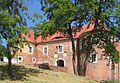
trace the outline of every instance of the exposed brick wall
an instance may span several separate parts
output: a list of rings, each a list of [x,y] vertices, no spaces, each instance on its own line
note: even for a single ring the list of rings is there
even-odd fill
[[[31,44],[28,45],[26,44],[25,43],[23,48],[21,48],[21,53],[19,50],[17,53],[15,57],[13,58],[18,59],[18,56],[22,56],[23,58],[23,62],[18,63],[20,64],[24,64],[29,65],[33,64],[32,59],[33,58],[35,57],[35,45],[31,43]],[[31,54],[29,54],[28,48],[29,46],[33,47],[33,53]]]
[[[102,48],[97,48],[97,47],[96,45],[95,50],[97,54],[97,63],[88,63],[87,66],[86,73],[86,77],[90,78],[94,80],[100,81],[103,80],[118,79],[119,74],[120,76],[120,71],[118,75],[118,64],[115,65],[115,72],[114,72],[110,69],[112,69],[112,63],[110,63],[109,58],[108,60],[107,56],[103,55],[104,53],[103,54],[104,49],[103,48],[101,49]]]
[[[34,64],[39,64],[43,63],[48,62],[50,66],[49,66],[51,70],[56,71],[61,71],[71,73],[73,73],[72,58],[71,46],[71,42],[68,40],[62,40],[58,41],[54,41],[43,43],[41,43],[36,46],[34,44],[30,44],[31,47],[32,45],[33,49],[34,47],[33,54],[28,54],[28,45],[25,45],[23,49],[22,48],[22,52],[18,52],[16,56],[14,57],[17,58],[17,56],[23,56],[23,60],[24,59],[22,63],[20,64],[34,65],[33,61],[32,63],[32,58],[36,58],[36,63]],[[97,54],[97,63],[88,63],[87,66],[86,73],[86,77],[96,80],[99,80],[97,81],[103,80],[110,79],[112,74],[111,75],[112,70],[111,72],[111,67],[112,66],[108,65],[108,61],[104,55],[101,60],[101,56],[103,50],[104,52],[104,49],[97,48],[95,47]],[[63,67],[56,67],[56,60],[60,60],[58,59],[63,59],[65,62],[65,66]],[[60,45],[61,43],[64,47],[64,52],[62,53],[57,53],[57,51],[56,46]],[[118,75],[120,80],[120,70],[119,71],[119,75],[118,72],[118,66],[119,68],[120,69],[120,63],[119,66],[116,64],[116,71],[113,78],[118,79]],[[48,55],[43,55],[43,46],[48,46]],[[55,57],[55,53],[60,57]]]
[[[72,66],[72,57],[70,47],[70,41],[68,40],[63,40],[61,41],[55,41],[46,43],[42,43],[37,46],[37,50],[38,50],[36,54],[37,59],[37,63],[43,63],[44,61],[48,61],[50,65],[54,65],[55,67],[55,64],[56,60],[60,59],[64,59],[65,61],[65,67],[68,67],[68,71],[71,73],[73,73]],[[64,50],[63,53],[58,53],[56,48],[56,46],[60,45],[61,44],[62,44],[64,48],[63,47]],[[43,48],[44,46],[48,46],[48,51],[49,49],[48,54],[49,55],[43,55]],[[54,57],[55,53],[57,53],[56,55],[59,57]],[[66,51],[66,56],[63,55],[65,55],[64,51],[65,53]]]

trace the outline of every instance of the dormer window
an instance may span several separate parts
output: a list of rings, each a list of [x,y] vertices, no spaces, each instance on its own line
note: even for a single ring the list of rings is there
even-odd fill
[[[29,54],[33,54],[33,47],[31,46],[29,46],[28,49]]]

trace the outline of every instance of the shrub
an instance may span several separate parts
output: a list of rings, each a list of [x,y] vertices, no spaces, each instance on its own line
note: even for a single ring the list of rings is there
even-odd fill
[[[116,80],[106,80],[102,82],[100,83],[120,83],[120,81]]]

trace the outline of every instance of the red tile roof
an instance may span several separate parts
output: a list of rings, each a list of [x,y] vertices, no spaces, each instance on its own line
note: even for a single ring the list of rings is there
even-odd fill
[[[35,43],[34,32],[29,32],[26,34],[22,34],[22,38],[28,41]]]
[[[46,42],[52,41],[59,40],[67,39],[68,37],[68,35],[64,35],[63,33],[58,32],[54,34],[45,38],[40,37],[42,36],[36,37],[38,38],[34,41],[37,43]],[[94,24],[90,24],[89,26],[86,25],[82,26],[82,28],[78,31],[73,34],[74,38],[76,38],[80,37],[80,35],[86,32],[93,30],[94,26]],[[57,40],[57,37],[61,37],[59,38]]]
[[[34,36],[34,32],[29,32],[26,36],[24,35],[26,39],[27,40],[34,43],[40,43],[53,41],[60,40],[68,39],[68,36],[63,34],[59,32],[57,32],[54,34],[50,36],[45,37],[47,38],[42,38],[42,36],[38,36],[35,40]],[[82,26],[82,28],[73,34],[74,38],[79,38],[83,33],[88,32],[94,29],[94,24],[90,24],[89,26],[86,25]],[[120,42],[115,42],[115,44],[117,51],[119,51],[120,53]]]

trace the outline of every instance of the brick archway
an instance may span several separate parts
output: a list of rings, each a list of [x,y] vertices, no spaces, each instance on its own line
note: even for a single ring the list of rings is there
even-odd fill
[[[63,59],[57,59],[55,62],[55,66],[64,67],[65,65],[65,60]]]
[[[58,60],[57,62],[57,66],[64,67],[64,61],[62,60]]]

